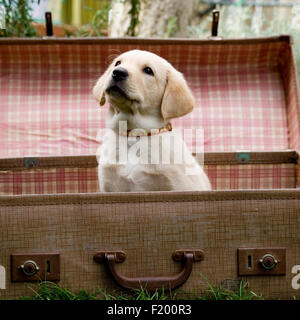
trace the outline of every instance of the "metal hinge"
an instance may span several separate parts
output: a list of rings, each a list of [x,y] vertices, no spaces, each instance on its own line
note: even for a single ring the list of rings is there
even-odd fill
[[[27,168],[34,168],[38,167],[39,163],[39,159],[36,157],[24,157],[24,166]]]

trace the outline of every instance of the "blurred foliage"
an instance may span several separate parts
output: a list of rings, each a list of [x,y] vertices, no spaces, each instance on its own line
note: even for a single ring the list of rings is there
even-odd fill
[[[90,22],[90,23],[87,24],[79,28],[76,34],[71,34],[69,35],[74,35],[82,37],[96,37],[105,36],[104,32],[107,28],[108,22],[109,10],[111,9],[111,5],[109,4],[105,4],[102,9],[96,10],[96,11],[91,8],[87,7],[84,8],[89,11],[93,12],[93,16]]]
[[[0,29],[0,37],[33,37],[37,36],[37,31],[32,25],[33,20],[31,14],[32,9],[31,8],[31,4],[35,2],[39,4],[41,0],[0,0],[0,6],[5,9],[5,25],[6,29]]]
[[[53,16],[59,17],[61,24],[73,25],[78,27],[90,24],[93,17],[100,9],[104,9],[104,7],[109,6],[112,0],[75,0],[77,1],[71,0],[48,0],[49,5],[47,6],[53,10]]]
[[[140,22],[139,19],[139,15],[141,8],[141,1],[143,0],[123,0],[125,4],[127,2],[129,2],[131,4],[131,8],[128,13],[130,16],[130,24],[127,30],[126,35],[131,36],[136,36],[137,34],[137,27]]]
[[[300,71],[300,6],[295,6],[292,8],[285,8],[275,7],[271,8],[253,7],[242,6],[239,2],[232,6],[217,6],[217,8],[220,12],[220,18],[219,22],[218,35],[225,39],[232,38],[244,38],[268,36],[273,36],[283,34],[289,34],[293,36],[297,62],[299,73]],[[206,38],[210,35],[211,29],[212,15],[209,15],[203,19],[199,25],[190,27],[190,37],[197,38]]]
[[[295,6],[286,16],[282,15],[282,10],[277,7],[265,9],[258,7],[252,7],[243,6],[243,0],[239,0],[230,6],[217,6],[220,12],[219,35],[225,38],[240,38],[262,36],[268,36],[282,34],[291,34],[295,40],[295,48],[298,66],[300,71],[300,6]],[[38,35],[36,28],[32,25],[33,19],[31,14],[32,10],[31,6],[35,3],[39,4],[41,0],[0,0],[0,6],[5,9],[5,21],[6,29],[0,30],[0,37],[34,37]],[[88,24],[82,26],[76,31],[65,30],[67,36],[95,37],[104,36],[107,29],[109,12],[111,8],[111,1],[107,0],[101,8],[96,10],[87,6],[84,7],[92,17]],[[130,16],[130,24],[126,34],[129,36],[136,36],[139,23],[139,17],[142,0],[122,0],[122,2],[131,4],[128,13]],[[201,19],[201,23],[196,26],[189,27],[190,37],[205,38],[210,35],[211,15],[207,15],[205,18]],[[178,29],[178,17],[171,17],[168,21],[166,36],[171,37]]]
[[[177,16],[173,16],[169,18],[168,21],[166,35],[166,37],[172,37],[173,34],[177,31],[178,31],[178,18]]]

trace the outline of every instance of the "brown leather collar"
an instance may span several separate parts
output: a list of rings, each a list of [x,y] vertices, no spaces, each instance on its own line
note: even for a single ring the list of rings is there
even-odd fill
[[[172,127],[171,123],[169,123],[163,127],[156,129],[151,129],[150,133],[145,130],[141,129],[137,129],[127,130],[127,132],[119,132],[119,135],[123,136],[132,137],[151,136],[159,134],[170,131],[172,131]]]

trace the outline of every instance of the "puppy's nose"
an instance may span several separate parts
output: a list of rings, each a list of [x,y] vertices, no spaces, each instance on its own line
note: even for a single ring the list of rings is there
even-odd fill
[[[127,70],[123,68],[118,68],[114,69],[112,73],[112,77],[114,80],[115,81],[120,81],[125,80],[127,79],[129,75]]]

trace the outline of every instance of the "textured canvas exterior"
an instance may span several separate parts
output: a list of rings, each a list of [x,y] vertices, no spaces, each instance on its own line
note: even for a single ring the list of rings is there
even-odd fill
[[[291,281],[294,276],[291,272],[293,266],[299,264],[300,255],[299,251],[300,231],[299,221],[300,203],[300,192],[288,190],[285,191],[240,191],[184,193],[176,193],[168,192],[82,195],[14,196],[1,198],[0,227],[0,261],[9,274],[10,254],[15,253],[40,252],[58,252],[61,256],[61,285],[75,291],[83,288],[90,289],[97,287],[111,291],[119,289],[104,265],[99,265],[93,261],[94,254],[102,250],[123,250],[127,256],[125,262],[118,264],[117,269],[122,274],[132,277],[172,275],[178,273],[182,266],[171,259],[172,254],[176,249],[196,248],[204,250],[204,261],[195,263],[190,279],[180,288],[186,292],[199,292],[209,288],[202,275],[208,278],[212,284],[218,285],[225,281],[247,280],[253,291],[266,297],[281,298],[300,298],[299,291],[292,289]],[[237,248],[248,247],[287,247],[287,276],[269,276],[239,277],[237,273]],[[1,297],[16,298],[24,294],[31,295],[31,283],[11,283],[7,274],[7,289],[0,291]]]

